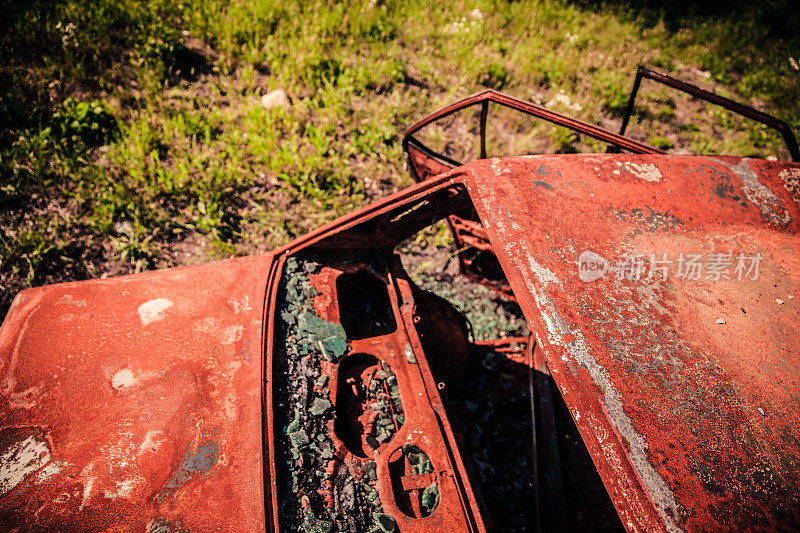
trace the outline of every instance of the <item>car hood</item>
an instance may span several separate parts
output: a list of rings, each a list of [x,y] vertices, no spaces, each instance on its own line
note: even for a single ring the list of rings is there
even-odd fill
[[[0,521],[9,526],[36,526],[61,530],[133,530],[140,531],[231,530],[261,531],[265,529],[262,459],[262,327],[266,277],[273,257],[269,254],[188,267],[178,268],[121,277],[39,287],[19,293],[0,331],[0,496]]]
[[[543,351],[544,356],[626,527],[633,530],[793,529],[800,521],[800,307],[794,297],[800,298],[800,204],[800,164],[724,157],[608,155],[542,156],[486,160],[455,169],[451,174],[463,176],[495,251]],[[705,269],[687,276],[688,262],[696,256]],[[748,271],[736,269],[742,254]],[[651,267],[667,267],[667,279]],[[634,261],[641,261],[642,269],[637,276]],[[748,269],[758,259],[758,271]]]

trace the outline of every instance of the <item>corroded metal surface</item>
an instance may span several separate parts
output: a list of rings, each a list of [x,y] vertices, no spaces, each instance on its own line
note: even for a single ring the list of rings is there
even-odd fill
[[[261,431],[262,319],[265,279],[273,256],[266,255],[124,277],[55,285],[26,290],[18,295],[0,332],[0,529],[127,531],[259,531],[265,529]]]
[[[337,462],[367,465],[360,455],[372,456],[376,470],[371,485],[380,497],[379,524],[404,530],[485,530],[484,520],[442,398],[464,370],[459,352],[465,334],[454,312],[414,287],[391,252],[396,244],[442,217],[475,208],[534,333],[536,340],[625,526],[631,530],[790,529],[800,524],[800,399],[797,394],[800,330],[796,301],[800,272],[798,248],[800,166],[736,158],[612,155],[523,157],[476,162],[428,180],[335,221],[268,255],[119,278],[44,287],[21,292],[0,332],[0,522],[8,528],[173,531],[194,530],[275,530],[280,512],[276,432],[299,430],[276,416],[280,394],[281,330],[275,323],[284,262],[297,254],[346,255],[309,273],[303,301],[301,332],[334,358],[321,362],[309,411],[318,413],[330,434],[317,445],[325,455],[328,440],[342,449]],[[607,268],[622,256],[659,257],[740,253],[759,258],[759,275],[649,278]],[[374,304],[343,311],[341,293],[374,294],[360,278],[343,285],[341,275],[368,272],[386,288],[388,300],[377,330],[361,331],[357,318],[374,314]],[[354,250],[383,256],[383,266],[358,261]],[[539,357],[508,346],[512,361]],[[350,422],[337,428],[332,412],[339,408]],[[369,389],[377,376],[386,383],[383,395]],[[334,482],[321,495],[323,502],[336,499]],[[581,256],[592,264],[590,273],[578,271]],[[348,366],[351,353],[371,354]],[[439,500],[428,492],[436,479]],[[397,493],[411,506],[403,511]]]
[[[441,341],[459,336],[452,327],[434,331],[426,327],[426,308],[432,306],[415,293],[396,261],[385,260],[374,251],[366,256],[357,253],[314,255],[310,258],[289,257],[273,315],[279,322],[274,345],[267,344],[268,368],[274,386],[266,406],[273,417],[270,460],[277,464],[272,504],[279,519],[274,527],[283,531],[304,530],[372,531],[379,527],[386,531],[484,531],[482,520],[447,418],[430,367],[444,359],[442,349],[456,344]],[[428,341],[427,336],[434,337],[435,350]]]
[[[797,390],[800,365],[800,322],[795,297],[800,290],[799,213],[796,195],[800,165],[733,158],[615,155],[579,155],[575,156],[538,156],[480,161],[452,171],[448,177],[465,181],[495,250],[537,338],[549,366],[626,527],[631,530],[794,529],[800,524],[800,397]],[[623,257],[659,258],[730,253],[734,259],[727,276],[705,271],[696,279],[692,276],[634,276],[605,267]],[[759,274],[735,272],[737,254],[760,258]],[[580,277],[578,267],[583,252],[592,260],[595,275]]]

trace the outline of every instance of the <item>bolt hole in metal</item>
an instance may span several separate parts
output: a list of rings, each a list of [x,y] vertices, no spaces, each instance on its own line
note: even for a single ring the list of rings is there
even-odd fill
[[[336,283],[336,289],[341,323],[349,339],[358,340],[390,334],[394,332],[397,328],[385,282],[374,275],[362,270],[355,273],[344,273],[338,276]]]
[[[388,463],[395,503],[400,511],[409,517],[418,518],[424,518],[434,513],[439,505],[439,489],[434,467],[427,454],[414,444],[407,444],[395,450],[390,456]]]
[[[348,450],[357,457],[365,458],[381,445],[390,442],[405,420],[396,377],[387,364],[369,354],[357,353],[348,356],[339,364],[336,394],[334,432]]]

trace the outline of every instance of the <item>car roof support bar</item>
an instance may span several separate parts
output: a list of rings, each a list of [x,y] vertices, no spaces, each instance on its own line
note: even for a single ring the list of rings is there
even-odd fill
[[[735,113],[765,125],[776,130],[781,134],[793,161],[800,162],[800,149],[790,126],[785,122],[754,108],[715,94],[665,74],[639,65],[632,90],[627,104],[620,131],[620,135],[624,135],[634,108],[634,104],[642,79],[646,78],[689,94],[692,96],[723,107]]]

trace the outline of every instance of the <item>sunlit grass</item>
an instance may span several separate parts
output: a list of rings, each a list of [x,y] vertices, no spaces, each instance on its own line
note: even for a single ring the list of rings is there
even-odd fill
[[[230,0],[132,2],[71,0],[59,3],[14,3],[2,51],[11,60],[0,67],[0,117],[8,126],[0,134],[0,310],[24,286],[109,272],[115,273],[266,251],[363,204],[412,183],[403,167],[400,139],[406,126],[430,111],[488,86],[616,130],[638,63],[674,72],[689,81],[764,108],[796,126],[800,125],[800,74],[788,59],[800,60],[799,38],[771,37],[770,29],[746,18],[686,19],[676,28],[650,11],[636,11],[627,4],[461,1],[439,3],[368,0],[345,3]],[[686,103],[678,93],[645,84],[630,133],[665,149],[787,157],[778,137],[727,112]],[[560,129],[507,117],[490,126],[513,132],[490,131],[490,155],[531,151],[567,152],[604,147]],[[260,95],[282,87],[292,100],[288,107],[264,109]],[[432,130],[433,142],[446,143],[444,133]]]

